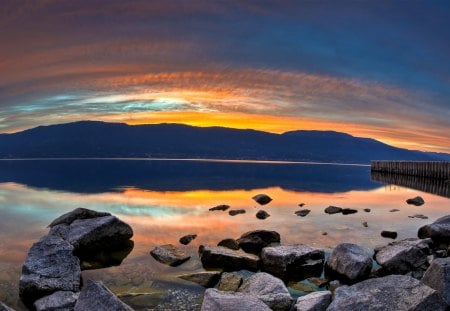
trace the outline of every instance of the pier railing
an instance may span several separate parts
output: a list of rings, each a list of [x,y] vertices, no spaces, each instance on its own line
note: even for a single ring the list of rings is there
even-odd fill
[[[371,172],[377,172],[391,174],[399,174],[404,175],[438,179],[446,180],[450,180],[450,162],[436,161],[437,162],[419,161],[371,161]]]

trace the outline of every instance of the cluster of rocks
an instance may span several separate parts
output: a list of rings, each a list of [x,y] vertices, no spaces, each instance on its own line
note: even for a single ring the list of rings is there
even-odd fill
[[[54,220],[49,226],[50,230],[48,234],[32,245],[23,266],[19,284],[19,291],[20,297],[24,304],[31,309],[40,311],[61,310],[133,310],[122,302],[100,282],[88,280],[83,283],[81,275],[82,270],[121,264],[120,263],[133,248],[133,243],[130,239],[133,235],[132,227],[108,213],[103,213],[82,208],[78,208]]]

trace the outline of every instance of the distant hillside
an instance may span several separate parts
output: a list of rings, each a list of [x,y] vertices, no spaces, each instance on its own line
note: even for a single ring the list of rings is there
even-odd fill
[[[252,130],[242,130],[219,127],[203,128],[177,124],[165,124],[132,126],[119,123],[109,123],[93,121],[78,122],[39,127],[17,133],[0,135],[0,158],[37,158],[60,157],[126,157],[187,158],[241,159],[307,161],[350,163],[369,163],[372,159],[421,160],[450,160],[450,155],[407,150],[390,146],[373,139],[355,137],[343,133],[328,131],[293,131],[282,134],[275,134]]]

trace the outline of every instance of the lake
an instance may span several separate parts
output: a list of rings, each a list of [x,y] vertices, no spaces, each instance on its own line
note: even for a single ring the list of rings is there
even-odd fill
[[[449,213],[450,203],[448,198],[404,187],[372,181],[369,166],[245,162],[144,160],[32,160],[28,161],[2,160],[0,164],[0,300],[19,310],[25,309],[18,300],[18,283],[22,264],[31,245],[48,232],[46,226],[58,216],[79,207],[110,212],[131,225],[134,231],[134,248],[119,266],[83,272],[83,278],[100,279],[127,303],[138,310],[199,310],[204,288],[177,278],[180,274],[203,270],[197,254],[199,245],[215,245],[224,238],[238,238],[242,233],[257,229],[275,230],[280,233],[282,245],[303,243],[323,248],[328,252],[338,243],[349,242],[361,245],[371,252],[376,245],[385,244],[391,241],[380,236],[381,230],[394,230],[398,232],[398,239],[416,237],[419,227]],[[192,255],[191,260],[176,268],[165,266],[154,260],[148,252],[156,246],[170,243],[178,245]],[[349,215],[327,215],[323,210],[330,205],[359,209],[358,213]],[[220,204],[228,204],[233,209],[245,209],[246,213],[232,217],[226,212],[217,211],[211,212],[209,208]],[[251,198],[258,193],[267,193],[274,201],[263,207],[258,206]],[[177,241],[181,236],[193,233],[199,235],[189,246],[181,246]],[[405,200],[418,195],[425,199],[425,205],[418,207],[405,204]],[[307,289],[289,283],[289,288],[294,297],[305,293]],[[301,202],[312,212],[305,217],[295,216]],[[255,214],[260,208],[272,215],[265,220],[256,219]],[[408,218],[415,214],[425,214],[429,219]],[[371,208],[371,213],[363,212],[364,208]],[[368,222],[367,229],[361,222]]]

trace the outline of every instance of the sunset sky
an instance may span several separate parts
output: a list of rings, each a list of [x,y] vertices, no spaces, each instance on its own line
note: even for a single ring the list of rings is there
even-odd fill
[[[41,125],[84,120],[100,120],[135,124],[168,122],[207,126],[214,125],[241,128],[252,128],[279,133],[297,129],[337,130],[358,136],[371,137],[393,145],[413,149],[450,152],[450,1],[134,1],[112,0],[67,1],[57,0],[2,0],[0,7],[0,132],[9,133]]]

